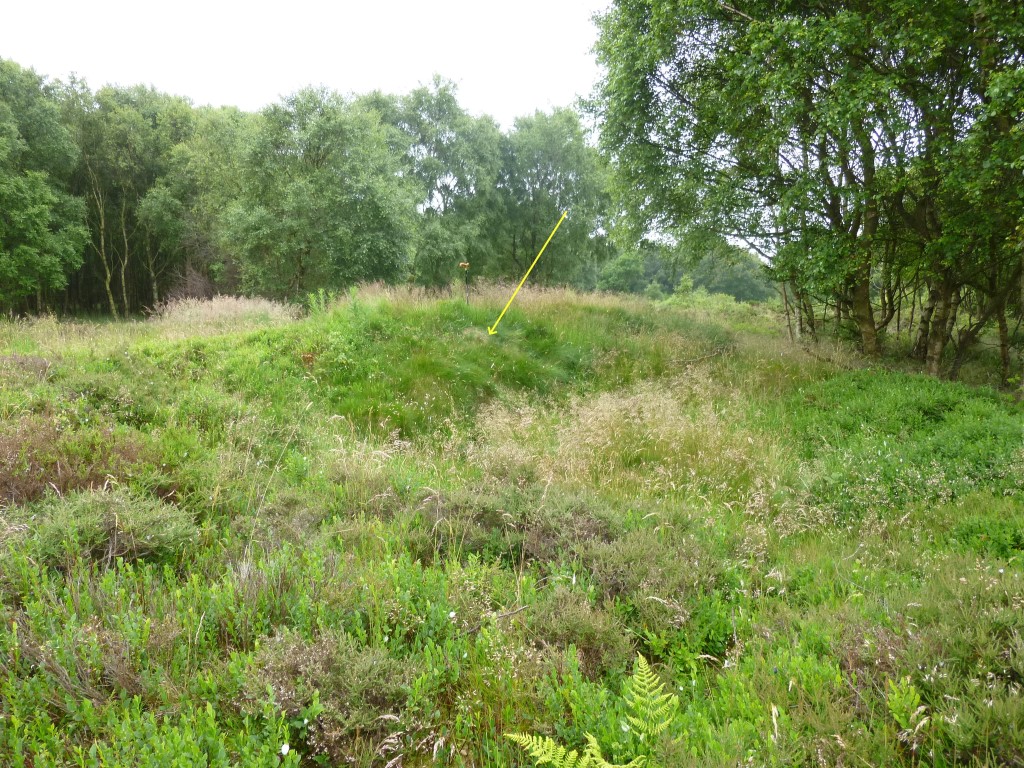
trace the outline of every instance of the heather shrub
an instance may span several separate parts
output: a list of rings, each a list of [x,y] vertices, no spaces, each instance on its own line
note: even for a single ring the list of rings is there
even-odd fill
[[[341,761],[357,747],[373,749],[391,731],[400,730],[401,715],[414,668],[391,657],[383,649],[363,647],[343,632],[328,632],[310,640],[293,631],[283,631],[268,639],[254,657],[246,684],[244,708],[249,709],[268,691],[278,707],[301,726],[309,753],[336,762]]]
[[[86,558],[109,566],[121,558],[126,561],[143,560],[175,562],[198,537],[198,529],[189,512],[174,505],[119,489],[108,490],[99,489],[72,493],[64,497],[52,495],[27,507],[9,513],[19,532],[17,536],[41,562],[56,566]]]

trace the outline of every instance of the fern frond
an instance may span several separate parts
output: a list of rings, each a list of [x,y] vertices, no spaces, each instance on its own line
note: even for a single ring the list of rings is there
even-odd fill
[[[633,675],[626,687],[624,698],[630,713],[626,719],[651,749],[656,738],[670,726],[678,715],[680,699],[674,694],[665,692],[664,685],[643,656],[638,655]],[[550,766],[554,768],[641,768],[646,765],[646,755],[637,756],[626,765],[616,765],[605,760],[596,737],[586,733],[587,744],[581,756],[576,750],[568,751],[551,738],[521,733],[511,733],[506,736],[528,752],[538,766]]]
[[[604,759],[596,738],[590,734],[586,734],[588,745],[581,756],[576,750],[568,751],[551,738],[519,733],[506,734],[506,736],[529,753],[537,766],[551,766],[551,768],[642,768],[645,764],[645,757],[638,757],[625,765],[612,764]]]
[[[553,768],[589,768],[590,764],[586,756],[581,757],[576,750],[569,751],[551,738],[519,733],[506,734],[509,739],[521,746],[533,759],[538,766],[549,765]]]
[[[665,692],[663,683],[654,672],[644,657],[638,654],[633,676],[623,697],[630,712],[626,719],[638,733],[645,738],[654,740],[670,726],[679,712],[679,698],[674,694]]]
[[[597,768],[642,768],[646,763],[646,756],[639,756],[630,761],[628,764],[622,765],[613,764],[604,760],[596,737],[587,732],[586,736],[588,745],[584,753],[584,758],[590,761],[587,765]]]

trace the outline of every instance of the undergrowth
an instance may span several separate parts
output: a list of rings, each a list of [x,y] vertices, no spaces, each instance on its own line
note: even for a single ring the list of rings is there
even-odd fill
[[[169,308],[144,323],[2,322],[0,334],[0,766],[246,765],[523,766],[535,759],[598,765],[1012,765],[1024,761],[1024,410],[997,392],[870,368],[841,348],[807,351],[786,341],[784,323],[764,308],[704,300],[686,305],[525,290],[494,338],[485,332],[508,296],[476,295],[469,305],[374,287],[340,298],[320,296],[301,320],[289,308],[227,301]]]

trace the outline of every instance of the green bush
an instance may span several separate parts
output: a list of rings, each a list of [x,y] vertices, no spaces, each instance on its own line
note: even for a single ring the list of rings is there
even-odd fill
[[[79,558],[91,559],[108,565],[121,558],[127,561],[146,560],[173,562],[182,555],[186,547],[198,538],[198,529],[189,512],[176,506],[118,489],[85,491],[63,497],[51,496],[43,501],[15,511],[13,517],[23,523],[21,534],[40,560],[51,565],[60,565]]]

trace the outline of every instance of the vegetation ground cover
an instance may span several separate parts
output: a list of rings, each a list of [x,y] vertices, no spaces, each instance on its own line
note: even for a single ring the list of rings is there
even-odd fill
[[[1008,395],[869,365],[840,345],[808,351],[786,340],[784,320],[764,306],[579,296],[567,291],[524,291],[495,338],[486,333],[506,294],[481,292],[471,304],[370,287],[303,317],[270,302],[184,303],[144,322],[4,321],[0,334],[0,764],[17,766],[260,765],[518,766],[532,759],[508,734],[527,733],[582,751],[591,738],[602,758],[619,764],[644,756],[650,765],[1011,765],[1024,761],[1024,409]],[[653,687],[638,653],[678,702],[657,730],[636,723],[637,686]]]

